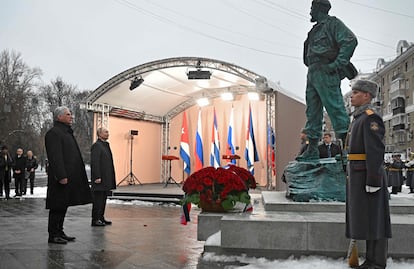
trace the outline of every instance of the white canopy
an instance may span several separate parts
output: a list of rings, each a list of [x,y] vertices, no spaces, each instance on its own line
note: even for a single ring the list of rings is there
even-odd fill
[[[249,91],[256,91],[265,92],[269,90],[266,78],[243,68],[226,62],[211,59],[196,57],[182,57],[159,60],[147,63],[131,68],[113,77],[101,85],[87,97],[87,108],[96,112],[101,111],[103,107],[108,107],[112,110],[136,112],[134,117],[164,123],[166,118],[171,118],[191,106],[195,104],[196,100],[201,97],[214,98],[227,91],[236,94],[244,94]],[[197,70],[210,71],[211,75],[210,79],[188,79],[188,72]],[[142,78],[143,82],[137,88],[130,90],[132,80]]]

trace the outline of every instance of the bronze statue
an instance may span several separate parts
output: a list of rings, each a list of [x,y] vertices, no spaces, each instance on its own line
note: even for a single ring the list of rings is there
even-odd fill
[[[346,27],[344,23],[336,17],[328,15],[331,5],[328,0],[313,0],[310,13],[311,17],[311,22],[316,22],[309,33],[304,45],[304,63],[308,68],[306,94],[306,102],[307,106],[306,111],[307,121],[305,127],[309,141],[309,145],[306,151],[296,159],[301,160],[310,160],[319,158],[318,143],[321,137],[323,117],[324,106],[330,118],[337,137],[344,142],[349,124],[349,118],[345,108],[340,86],[343,78],[353,79],[357,74],[357,71],[350,61],[351,58],[357,45],[357,39],[350,29]]]

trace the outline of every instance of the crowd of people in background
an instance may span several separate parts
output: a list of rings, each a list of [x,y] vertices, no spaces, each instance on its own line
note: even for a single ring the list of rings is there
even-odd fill
[[[15,191],[14,197],[19,197],[23,196],[27,194],[27,184],[30,183],[30,194],[33,196],[34,192],[35,172],[38,167],[38,162],[36,157],[31,150],[28,150],[25,155],[23,148],[18,148],[15,155],[11,155],[7,146],[3,145],[1,148],[0,165],[0,197],[3,197],[3,188],[4,190],[4,196],[6,199],[10,199],[10,184],[12,183],[12,179],[14,179],[14,183]]]
[[[392,154],[391,160],[386,160],[384,164],[387,177],[388,175],[388,186],[391,187],[391,194],[397,194],[402,192],[402,187],[404,184],[410,189],[410,193],[414,193],[414,154],[413,151],[410,155],[408,160],[401,160],[401,154]]]

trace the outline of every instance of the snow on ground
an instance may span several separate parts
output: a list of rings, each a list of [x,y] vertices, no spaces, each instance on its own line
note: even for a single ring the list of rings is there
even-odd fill
[[[230,256],[216,255],[213,253],[205,253],[203,256],[203,260],[210,262],[233,263],[237,263],[242,265],[231,265],[224,267],[227,269],[235,269],[239,268],[244,269],[299,269],[348,269],[349,267],[347,263],[344,259],[329,259],[331,258],[313,256],[296,258],[291,257],[283,260],[270,260],[263,258],[253,258],[244,256]],[[388,260],[387,269],[410,269],[414,268],[414,260],[402,261],[397,261],[390,258]]]

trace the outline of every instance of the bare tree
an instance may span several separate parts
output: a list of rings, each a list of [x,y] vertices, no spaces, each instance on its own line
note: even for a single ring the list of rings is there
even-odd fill
[[[0,139],[2,144],[8,144],[13,150],[17,147],[28,148],[33,138],[38,133],[36,129],[37,124],[34,123],[33,110],[36,106],[36,97],[35,90],[39,85],[42,73],[39,68],[30,68],[22,59],[20,53],[12,52],[5,50],[0,53],[0,120],[1,124],[0,133]]]

